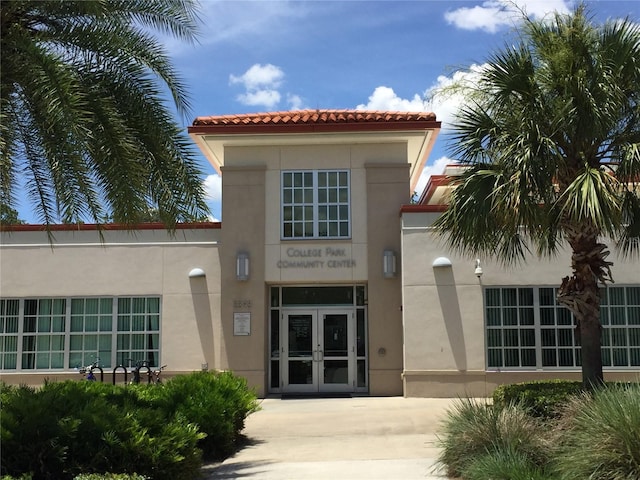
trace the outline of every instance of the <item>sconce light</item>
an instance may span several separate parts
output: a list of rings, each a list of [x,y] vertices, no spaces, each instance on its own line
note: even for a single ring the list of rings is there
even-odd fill
[[[188,273],[189,278],[194,278],[205,277],[205,272],[202,268],[196,267],[198,268],[194,268]]]
[[[390,250],[384,250],[383,255],[383,274],[385,278],[393,278],[396,274],[396,255],[394,251]]]
[[[478,259],[476,259],[475,264],[475,273],[476,277],[481,278],[483,274],[483,271],[480,265],[480,260]]]
[[[249,257],[248,253],[242,252],[238,253],[236,261],[236,275],[238,281],[247,281],[249,277]]]
[[[432,266],[434,268],[450,267],[452,266],[452,262],[448,258],[444,257],[438,257],[433,261]]]

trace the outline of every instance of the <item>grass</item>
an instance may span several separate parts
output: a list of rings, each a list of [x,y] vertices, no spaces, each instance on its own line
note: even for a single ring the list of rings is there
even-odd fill
[[[468,399],[459,399],[450,410],[441,426],[439,437],[441,453],[437,461],[446,468],[448,476],[470,480],[640,480],[640,384],[610,386],[592,393],[573,396],[558,410],[559,415],[549,418],[535,416],[533,412],[520,404],[492,405]]]

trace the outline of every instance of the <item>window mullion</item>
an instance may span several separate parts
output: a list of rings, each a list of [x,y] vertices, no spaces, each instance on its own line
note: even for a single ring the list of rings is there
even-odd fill
[[[25,299],[21,298],[19,301],[19,313],[18,336],[17,354],[16,365],[16,371],[22,371],[23,342],[24,334],[24,309]]]
[[[542,346],[541,323],[540,301],[539,298],[539,287],[532,287],[534,291],[533,299],[534,305],[534,329],[535,335],[536,357],[536,370],[542,370]]]
[[[71,317],[72,299],[69,297],[64,299],[66,303],[65,308],[65,318],[64,337],[64,341],[63,368],[68,369],[70,368],[70,341],[71,331],[70,333],[71,325]]]
[[[318,171],[314,169],[312,179],[313,201],[313,238],[319,238],[319,192]]]
[[[112,319],[111,324],[111,331],[112,335],[111,342],[111,362],[112,368],[118,367],[117,360],[117,356],[118,322],[118,297],[112,297],[112,311],[111,315]]]

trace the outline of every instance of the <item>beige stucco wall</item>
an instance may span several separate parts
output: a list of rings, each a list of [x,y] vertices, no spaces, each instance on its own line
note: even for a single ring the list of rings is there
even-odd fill
[[[250,386],[256,390],[260,396],[264,396],[266,381],[266,359],[268,323],[264,278],[265,207],[265,166],[260,164],[254,156],[253,164],[236,166],[230,161],[223,169],[222,181],[223,199],[223,221],[221,255],[221,295],[222,300],[220,324],[220,332],[222,343],[218,365],[223,369],[229,369],[246,378]],[[236,277],[236,259],[239,252],[248,253],[250,266],[248,281],[238,281]],[[234,313],[250,313],[250,335],[234,335]]]
[[[342,137],[341,143],[284,144],[253,146],[234,146],[225,148],[222,180],[223,190],[223,261],[233,262],[237,251],[244,250],[250,252],[252,273],[248,282],[238,282],[234,277],[235,265],[226,262],[222,267],[222,327],[225,344],[222,348],[221,365],[247,377],[261,394],[266,393],[267,370],[268,324],[266,297],[269,285],[350,284],[367,283],[369,300],[368,319],[370,393],[376,395],[396,395],[402,393],[402,330],[400,278],[382,279],[382,253],[388,247],[400,253],[400,225],[398,206],[409,201],[409,168],[406,143],[351,143]],[[350,171],[351,187],[351,238],[342,240],[281,240],[281,170],[345,169]],[[252,331],[250,337],[233,337],[231,320],[235,311],[234,300],[250,300]],[[289,266],[310,250],[314,250],[317,263],[305,268]]]
[[[403,213],[402,218],[402,260],[404,351],[404,395],[409,396],[455,396],[459,395],[482,396],[489,395],[498,384],[516,381],[551,378],[569,378],[580,379],[580,372],[522,372],[486,372],[483,287],[516,285],[531,286],[545,285],[558,286],[564,276],[570,275],[570,254],[564,251],[555,259],[538,259],[531,256],[524,265],[507,268],[490,259],[482,259],[483,277],[477,278],[475,274],[475,259],[452,254],[443,243],[429,228],[437,214],[431,213]],[[612,271],[616,284],[640,284],[640,265],[637,260],[622,259],[614,253],[609,258],[614,264]],[[617,372],[607,371],[604,378],[637,379],[639,372]],[[431,267],[437,257],[446,257],[452,262],[452,267]]]
[[[215,333],[215,319],[220,318],[220,260],[218,246],[220,239],[220,229],[177,230],[173,237],[163,230],[138,230],[134,234],[124,231],[105,231],[103,242],[95,230],[81,231],[56,231],[54,243],[50,244],[44,232],[2,232],[0,239],[0,296],[4,298],[16,298],[156,295],[161,297],[161,362],[167,365],[167,375],[201,369],[204,362],[214,369],[220,346],[220,336]],[[56,378],[56,373],[24,373],[15,378],[16,374],[4,372],[3,380],[39,384],[44,377]],[[195,267],[203,268],[207,276],[199,278],[189,278],[188,274]]]

